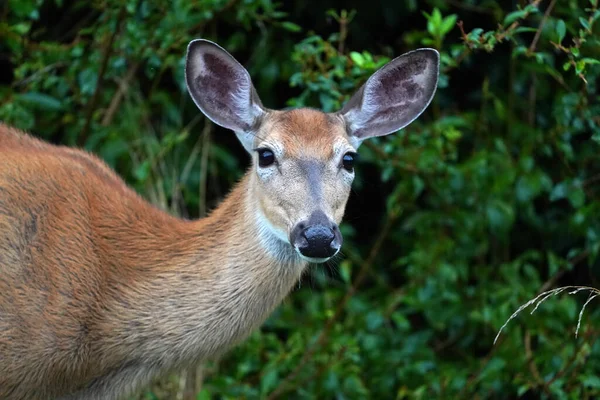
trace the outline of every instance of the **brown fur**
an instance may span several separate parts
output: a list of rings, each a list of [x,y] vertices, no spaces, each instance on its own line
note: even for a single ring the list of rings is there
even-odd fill
[[[274,115],[270,116],[273,125],[277,125],[280,135],[279,137],[282,142],[283,146],[288,153],[298,157],[303,153],[318,157],[322,160],[328,160],[333,156],[331,142],[335,135],[345,136],[341,119],[332,115],[326,114],[320,111],[311,109],[293,109],[295,110],[272,112]]]
[[[306,266],[290,245],[268,233],[256,216],[257,208],[265,219],[277,226],[280,213],[288,226],[314,209],[314,202],[304,200],[310,183],[303,179],[295,163],[307,158],[318,162],[325,180],[336,178],[333,171],[340,160],[332,160],[335,140],[350,147],[339,119],[311,109],[269,113],[256,140],[257,147],[266,140],[285,149],[290,174],[300,174],[283,189],[280,182],[261,183],[253,167],[211,216],[197,221],[179,220],[152,206],[125,185],[113,171],[95,156],[78,150],[50,145],[0,123],[0,399],[117,399],[141,387],[157,375],[218,355],[240,340],[264,321],[297,281]],[[332,202],[324,207],[336,222],[341,219],[349,190],[332,184],[323,186]]]
[[[415,120],[431,102],[437,83],[440,55],[433,49],[421,49],[398,57],[377,71],[336,115],[309,109],[275,111],[264,109],[247,72],[231,55],[214,43],[199,38],[188,45],[185,74],[188,91],[196,104],[212,121],[235,132],[245,149],[253,154],[253,166],[212,215],[194,222],[177,219],[148,204],[99,159],[83,151],[50,145],[0,123],[0,398],[8,400],[66,399],[114,400],[126,396],[163,373],[219,355],[258,327],[287,294],[310,261],[324,262],[334,252],[306,252],[308,241],[328,240],[329,250],[339,251],[342,241],[337,225],[341,221],[354,175],[344,156],[351,156],[365,138],[390,134]],[[269,161],[261,167],[258,162],[259,153],[269,149]],[[311,240],[305,223],[315,224]]]

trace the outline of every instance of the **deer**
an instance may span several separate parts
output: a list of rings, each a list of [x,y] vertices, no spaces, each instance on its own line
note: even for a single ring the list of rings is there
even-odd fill
[[[309,108],[274,110],[263,106],[246,69],[222,47],[206,39],[195,39],[188,44],[185,62],[185,81],[192,100],[209,121],[234,132],[251,157],[251,164],[243,177],[208,216],[195,220],[178,218],[150,204],[128,186],[109,166],[88,151],[51,144],[7,125],[0,124],[0,398],[8,400],[42,399],[95,400],[121,399],[137,392],[159,376],[218,357],[257,329],[290,292],[310,265],[327,262],[339,252],[344,240],[339,230],[354,177],[354,166],[358,148],[364,140],[393,133],[412,123],[428,106],[436,91],[439,72],[439,53],[433,49],[417,49],[395,58],[376,71],[339,111],[331,113]]]

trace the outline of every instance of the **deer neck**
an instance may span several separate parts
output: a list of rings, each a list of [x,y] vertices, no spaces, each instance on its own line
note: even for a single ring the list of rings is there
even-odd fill
[[[144,240],[149,240],[148,248],[157,248],[158,253],[140,254],[130,269],[140,274],[139,278],[127,279],[133,287],[117,292],[129,294],[116,300],[113,314],[117,317],[104,329],[114,331],[116,326],[122,327],[106,337],[124,346],[126,352],[139,355],[160,354],[159,364],[169,366],[186,364],[208,358],[220,353],[242,339],[263,322],[297,282],[306,266],[290,245],[279,238],[266,227],[261,216],[256,210],[251,183],[253,178],[250,171],[210,216],[196,221],[184,221],[164,216],[151,219],[159,232],[145,226]],[[124,319],[135,322],[135,327],[124,324]],[[131,240],[141,240],[132,236]]]

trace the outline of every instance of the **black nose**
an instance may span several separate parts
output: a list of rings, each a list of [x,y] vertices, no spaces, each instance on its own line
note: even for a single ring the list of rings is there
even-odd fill
[[[314,258],[327,258],[333,256],[337,250],[333,245],[335,235],[332,229],[322,225],[318,225],[314,226],[310,226],[302,231],[301,235],[304,240],[300,240],[298,248],[303,256]]]
[[[291,242],[303,256],[311,258],[329,258],[336,254],[340,248],[342,243],[342,237],[336,224],[329,221],[329,220],[322,211],[315,211],[307,221],[299,223],[293,230],[291,236]]]

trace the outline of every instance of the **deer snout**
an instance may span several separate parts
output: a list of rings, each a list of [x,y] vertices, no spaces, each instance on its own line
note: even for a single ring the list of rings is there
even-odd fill
[[[337,225],[333,222],[321,211],[316,211],[311,214],[308,220],[297,223],[293,229],[290,236],[290,241],[301,256],[311,262],[324,262],[336,254],[340,249],[343,241],[342,236]]]

